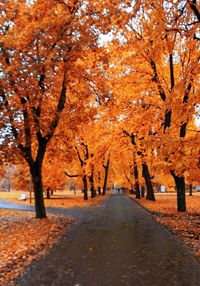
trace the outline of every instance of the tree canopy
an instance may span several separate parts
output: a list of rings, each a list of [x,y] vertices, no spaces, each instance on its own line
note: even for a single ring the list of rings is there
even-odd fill
[[[36,217],[46,217],[43,195],[44,188],[62,188],[68,180],[72,180],[84,190],[84,198],[87,199],[87,190],[91,188],[91,195],[95,196],[97,188],[105,193],[107,187],[116,184],[136,191],[136,196],[140,197],[140,187],[147,183],[147,198],[153,199],[153,183],[163,183],[157,179],[169,174],[173,177],[178,197],[178,210],[185,211],[185,183],[199,183],[200,152],[199,145],[199,127],[194,123],[199,114],[200,99],[199,86],[199,34],[200,8],[197,1],[132,1],[120,0],[88,1],[71,0],[21,1],[2,1],[1,6],[2,13],[0,42],[1,58],[0,69],[1,79],[0,83],[1,123],[0,128],[1,164],[21,158],[27,163],[32,180],[35,197]]]

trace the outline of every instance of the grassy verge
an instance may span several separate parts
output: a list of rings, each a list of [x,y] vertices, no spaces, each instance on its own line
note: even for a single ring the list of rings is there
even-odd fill
[[[55,192],[53,196],[49,199],[45,199],[45,206],[48,207],[65,208],[82,207],[86,207],[98,205],[99,203],[107,198],[108,198],[109,194],[107,194],[104,196],[98,195],[94,198],[90,198],[90,194],[87,201],[83,200],[83,194],[79,192],[76,194],[71,193],[73,192],[64,191],[62,192]],[[20,201],[19,198],[21,194],[20,192],[0,192],[0,200],[3,200],[8,202],[20,204],[28,206],[29,205],[34,205],[34,198],[32,198],[32,202],[30,204],[29,193],[25,193],[27,198],[26,201]]]

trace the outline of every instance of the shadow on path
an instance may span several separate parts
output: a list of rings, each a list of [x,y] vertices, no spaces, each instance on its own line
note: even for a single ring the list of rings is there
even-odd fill
[[[89,213],[94,210],[92,209],[97,209],[101,206],[98,205],[97,206],[83,207],[62,208],[48,207],[46,207],[47,215],[48,217],[48,213],[58,214],[70,216],[78,220],[78,221],[84,219],[87,213]],[[35,207],[33,206],[27,206],[19,204],[6,201],[0,200],[0,209],[20,210],[25,211],[35,211]]]
[[[193,258],[190,252],[165,228],[150,217],[145,211],[135,204],[126,196],[116,194],[111,196],[98,207],[93,207],[83,210],[76,211],[66,210],[66,214],[70,214],[75,217],[82,216],[78,223],[61,239],[59,243],[52,248],[49,253],[38,261],[33,263],[26,271],[20,279],[16,281],[15,286],[81,286],[148,286],[200,286],[200,266]]]

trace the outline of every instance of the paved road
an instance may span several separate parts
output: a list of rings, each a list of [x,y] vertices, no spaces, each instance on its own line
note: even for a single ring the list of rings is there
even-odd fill
[[[48,213],[51,213],[65,215],[70,216],[78,220],[80,220],[84,219],[87,214],[93,211],[93,209],[97,209],[99,207],[93,207],[93,206],[89,208],[81,207],[83,208],[76,207],[78,208],[62,208],[46,207],[47,215],[48,217]],[[15,203],[13,203],[6,201],[0,200],[0,209],[9,209],[27,211],[35,211],[35,207],[33,206],[27,206]]]
[[[34,207],[30,206],[24,206],[19,204],[11,203],[6,201],[0,200],[0,210],[1,208],[4,209],[9,209],[24,210],[28,210],[33,211],[34,209]]]
[[[85,212],[84,216],[58,244],[54,246],[48,254],[37,262],[33,263],[24,274],[22,278],[15,283],[16,286],[107,286],[200,286],[200,266],[192,257],[189,251],[166,229],[161,225],[153,220],[145,211],[131,201],[128,197],[121,195],[112,195],[109,199],[99,206],[95,208],[90,208]]]

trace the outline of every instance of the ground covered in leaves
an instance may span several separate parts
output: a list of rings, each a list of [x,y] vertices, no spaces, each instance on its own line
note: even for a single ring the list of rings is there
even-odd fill
[[[99,204],[99,203],[107,198],[109,194],[103,195],[105,196],[99,195],[92,199],[88,193],[88,200],[83,200],[83,193],[79,192],[78,191],[75,195],[71,192],[67,191],[59,192],[60,191],[56,192],[55,192],[53,196],[52,195],[50,199],[45,198],[45,206],[48,207],[63,208],[84,207],[94,206]],[[19,198],[21,194],[20,192],[9,192],[11,193],[5,192],[0,192],[0,199],[13,203],[15,203],[25,205],[34,205],[34,200],[33,198],[31,204],[29,198],[29,192],[25,193],[27,198],[26,201],[21,201],[17,198]]]
[[[12,280],[18,277],[23,271],[24,267],[34,260],[35,260],[44,255],[47,250],[51,248],[54,243],[69,229],[74,222],[72,219],[59,215],[51,215],[49,214],[47,219],[35,219],[35,214],[31,212],[11,210],[1,210],[0,211],[0,286],[8,286],[13,285]]]
[[[179,238],[184,241],[187,246],[194,252],[194,255],[200,263],[200,193],[194,193],[193,196],[186,195],[187,212],[177,212],[176,207],[176,194],[156,194],[156,202],[149,201],[143,198],[137,201],[150,211],[155,219],[164,225],[169,229]]]

